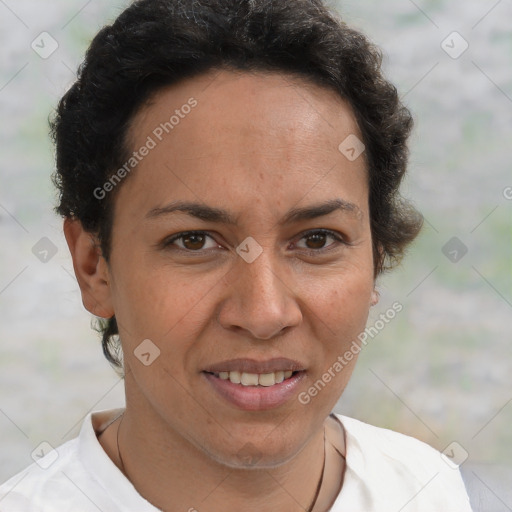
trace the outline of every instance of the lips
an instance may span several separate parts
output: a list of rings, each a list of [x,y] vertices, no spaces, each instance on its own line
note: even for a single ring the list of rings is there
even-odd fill
[[[305,366],[297,361],[284,358],[276,358],[265,361],[258,361],[250,359],[236,359],[215,364],[209,366],[202,372],[210,386],[217,395],[237,408],[249,411],[258,411],[282,406],[297,394],[299,384],[305,376]]]

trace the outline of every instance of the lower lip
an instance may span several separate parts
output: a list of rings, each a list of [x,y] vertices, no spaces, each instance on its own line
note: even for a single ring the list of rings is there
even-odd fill
[[[262,386],[244,386],[240,384],[235,384],[229,380],[223,380],[210,373],[203,372],[203,374],[216,392],[230,403],[240,409],[248,411],[258,411],[270,409],[278,407],[284,404],[297,395],[299,384],[305,375],[305,371],[301,371],[294,374],[289,378],[278,384],[266,387]]]

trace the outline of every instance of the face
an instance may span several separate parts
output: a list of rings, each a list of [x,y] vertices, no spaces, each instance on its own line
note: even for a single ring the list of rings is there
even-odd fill
[[[374,288],[366,164],[363,156],[350,160],[337,148],[349,135],[361,137],[351,107],[331,91],[282,74],[255,74],[224,71],[191,79],[161,91],[133,118],[129,143],[139,162],[116,194],[109,278],[109,296],[119,325],[125,360],[127,406],[141,411],[141,421],[157,421],[220,463],[240,466],[240,455],[258,455],[263,465],[277,465],[290,459],[318,432],[346,386],[356,360],[338,362],[365,326]]]

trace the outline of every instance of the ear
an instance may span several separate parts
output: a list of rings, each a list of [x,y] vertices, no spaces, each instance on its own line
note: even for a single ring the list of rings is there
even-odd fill
[[[382,262],[385,256],[384,249],[383,245],[379,242],[376,247],[374,245],[374,258],[377,257],[379,263],[378,264],[378,268],[376,268],[374,278],[374,289],[372,292],[370,305],[373,307],[378,303],[380,298],[380,294],[376,286],[376,282],[380,272],[381,268],[380,262]],[[375,264],[375,259],[374,262]],[[376,255],[377,252],[377,256]]]
[[[64,233],[73,261],[74,270],[81,292],[83,305],[93,315],[104,318],[111,318],[114,314],[111,297],[109,269],[94,235],[84,230],[80,220],[68,218],[64,221]]]
[[[376,305],[379,301],[380,295],[377,289],[375,287],[374,290],[372,292],[371,301],[371,305],[372,307]]]

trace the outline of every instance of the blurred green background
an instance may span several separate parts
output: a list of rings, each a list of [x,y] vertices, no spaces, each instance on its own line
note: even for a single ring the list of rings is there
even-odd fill
[[[362,351],[356,372],[335,411],[417,437],[442,451],[454,440],[470,455],[461,467],[476,510],[512,510],[512,350],[512,188],[511,156],[512,128],[512,5],[510,1],[390,0],[386,2],[355,1],[331,2],[349,24],[362,30],[384,50],[384,68],[417,121],[411,144],[410,172],[403,191],[425,215],[425,229],[400,268],[378,280],[382,299],[371,315],[369,326],[397,300],[404,308]],[[98,337],[90,328],[90,316],[83,308],[62,231],[62,221],[51,212],[56,199],[49,177],[54,165],[47,123],[48,114],[74,79],[74,73],[90,40],[102,25],[115,18],[127,2],[107,0],[38,2],[25,0],[0,1],[0,105],[3,121],[0,127],[0,229],[2,243],[0,273],[0,482],[32,462],[30,453],[43,439],[56,446],[76,435],[83,417],[92,409],[116,408],[124,402],[122,382],[103,358]],[[44,60],[30,46],[42,32],[47,32],[58,42],[58,49]],[[31,250],[45,236],[54,244],[57,254],[46,263],[39,261]],[[469,48],[454,59],[454,55],[467,44]],[[455,236],[457,245],[445,245]]]

